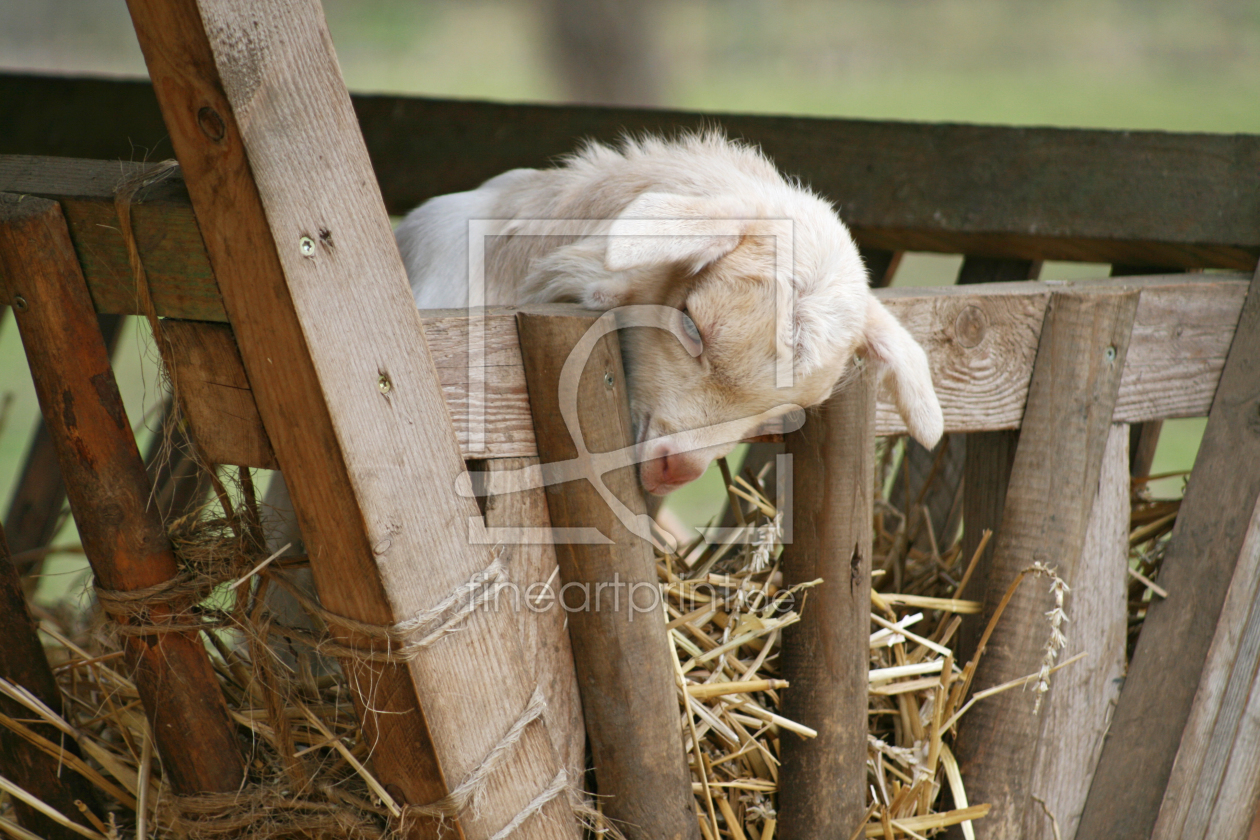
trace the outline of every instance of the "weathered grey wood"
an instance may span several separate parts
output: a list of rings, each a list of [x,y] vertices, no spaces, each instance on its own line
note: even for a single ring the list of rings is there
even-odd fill
[[[1174,758],[1185,741],[1184,733],[1218,626],[1225,632],[1238,630],[1219,621],[1260,491],[1260,311],[1260,273],[1252,281],[1208,419],[1207,426],[1160,572],[1159,583],[1170,595],[1150,605],[1107,738],[1079,830],[1080,837],[1148,838],[1165,795]]]
[[[1029,789],[1056,818],[1063,840],[1073,839],[1114,706],[1124,680],[1126,662],[1128,577],[1127,572],[1130,509],[1128,444],[1129,426],[1113,423],[1108,436],[1095,499],[1066,609],[1072,621],[1066,625],[1067,644],[1059,656],[1061,662],[1084,651],[1086,658],[1052,676],[1053,688],[1041,710],[1036,757]],[[1056,840],[1051,824],[1039,806],[1027,811],[1023,836],[1027,840]]]
[[[958,497],[962,483],[968,444],[967,437],[956,433],[946,435],[934,450],[929,451],[912,438],[907,438],[904,461],[894,483],[890,497],[895,505],[914,505],[921,496],[928,513],[938,547],[950,545],[962,512]],[[1034,280],[1040,270],[1040,263],[1029,260],[1010,260],[968,256],[963,260],[957,279],[957,285]],[[954,341],[964,346],[982,337],[978,324],[971,321],[972,311],[964,311],[955,325]],[[913,545],[922,551],[930,551],[931,539],[928,529],[921,524],[922,510],[905,510],[917,532]],[[978,527],[996,529],[996,523],[978,523]],[[977,479],[988,485],[989,477],[977,475]],[[924,492],[925,482],[932,481]]]
[[[63,709],[61,693],[44,653],[35,624],[28,609],[20,576],[10,558],[4,533],[0,528],[0,676],[26,690],[59,714]],[[63,761],[39,749],[6,726],[0,726],[0,773],[63,814],[83,824],[88,822],[78,816],[75,800],[84,801],[98,818],[104,814],[92,787],[78,774],[65,769]],[[11,799],[10,803],[20,825],[45,840],[70,840],[79,836],[19,800]],[[30,709],[5,695],[0,695],[0,713],[11,719],[21,720],[37,734],[78,756],[78,747],[73,741],[67,742],[53,726],[31,719],[35,716]]]
[[[1203,671],[1203,676],[1183,735],[1152,836],[1153,840],[1199,840],[1246,837],[1254,817],[1255,805],[1260,789],[1260,586],[1260,502],[1255,508]]]
[[[1118,291],[1107,294],[1056,293],[1048,305],[993,561],[983,594],[985,616],[991,616],[1013,581],[1035,561],[1052,565],[1070,585],[1078,576],[1090,514],[1098,491],[1100,471],[1140,293],[1133,291]],[[997,840],[1022,838],[1029,813],[1038,807],[1030,797],[1040,720],[1032,714],[1033,699],[1029,692],[1008,692],[988,698],[969,712],[960,725],[956,752],[967,783],[969,800],[993,803],[989,816],[976,826],[977,836]],[[1053,605],[1045,581],[1032,580],[1017,590],[979,663],[973,687],[980,690],[1038,671],[1049,632],[1045,614]]]
[[[1133,478],[1147,477],[1150,473],[1162,427],[1162,420],[1153,420],[1132,425],[1129,449],[1130,455],[1130,473]],[[1123,264],[1118,263],[1111,266],[1111,276],[1116,277],[1179,273],[1185,270],[1174,266],[1158,266]]]
[[[469,545],[476,505],[454,493],[465,472],[438,381],[318,2],[131,1],[130,10],[242,357],[275,457],[286,475],[322,605],[332,612],[375,625],[392,625],[417,615],[492,566],[489,546]],[[345,662],[359,674],[357,701],[377,778],[408,804],[428,805],[469,777],[524,712],[535,686],[519,647],[517,619],[506,611],[473,610],[454,632],[402,663]],[[468,838],[493,836],[554,782],[560,769],[543,720],[529,724],[490,778],[479,808],[462,811],[455,830]],[[576,837],[579,831],[562,795],[514,831],[520,837]],[[418,819],[414,831],[435,837],[437,824]],[[351,644],[368,645],[334,623],[334,632]]]
[[[432,195],[472,188],[485,179],[517,166],[544,166],[588,137],[613,142],[627,131],[697,129],[720,125],[733,135],[761,144],[784,170],[800,176],[838,204],[863,245],[890,250],[928,250],[1012,258],[1253,268],[1260,248],[1260,139],[1255,136],[1028,128],[694,113],[658,110],[446,101],[411,97],[359,95],[353,103],[391,212],[402,213]],[[9,128],[0,139],[0,152],[132,159],[135,144],[156,145],[165,137],[148,88],[138,83],[0,76],[0,123]]]
[[[632,840],[699,837],[679,715],[676,678],[661,613],[652,545],[629,531],[589,482],[581,480],[547,486],[547,505],[555,528],[596,528],[611,541],[606,544],[557,544],[555,550],[563,585],[575,587],[560,593],[564,599],[598,793],[604,810]],[[594,320],[521,313],[518,323],[541,461],[545,464],[570,460],[580,455],[562,416],[559,392],[564,361]],[[601,338],[586,361],[577,389],[576,408],[582,436],[590,452],[614,451],[633,444],[620,350],[614,333]],[[635,517],[646,512],[635,464],[602,475],[606,485]]]
[[[496,539],[493,529],[516,528],[549,528],[550,522],[546,491],[542,487],[513,493],[488,493],[484,502],[484,518],[492,540],[501,545],[509,565],[514,590],[505,599],[519,618],[522,650],[548,702],[545,715],[552,740],[561,764],[575,781],[584,779],[586,764],[586,735],[572,649],[567,626],[568,615],[559,604],[561,581],[555,546],[545,543],[513,542],[509,539]],[[488,473],[529,469],[539,466],[538,458],[487,459],[482,465]]]
[[[868,682],[874,462],[874,407],[877,384],[868,368],[860,377],[811,415],[802,429],[785,437],[786,450],[792,458],[792,496],[793,538],[782,557],[785,587],[821,578],[825,583],[811,590],[800,622],[784,630],[780,670],[793,687],[784,696],[784,715],[818,731],[817,738],[805,739],[786,732],[781,735],[782,764],[779,799],[780,836],[788,840],[848,840],[866,817]]]
[[[161,520],[149,506],[151,487],[121,400],[106,348],[58,204],[43,199],[0,193],[0,267],[11,300],[42,412],[54,444],[83,547],[101,590],[135,591],[163,584],[176,577],[180,570]],[[177,794],[235,791],[244,779],[244,762],[222,693],[197,631],[126,635],[125,650],[165,774]],[[148,609],[149,620],[159,623],[186,604],[155,604]]]

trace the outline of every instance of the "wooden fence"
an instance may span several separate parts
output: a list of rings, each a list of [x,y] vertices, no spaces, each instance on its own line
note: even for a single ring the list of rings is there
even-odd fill
[[[144,83],[0,76],[0,245],[5,303],[14,306],[85,547],[101,584],[116,591],[152,587],[175,574],[157,522],[144,509],[144,468],[104,381],[109,357],[97,315],[157,316],[192,438],[208,462],[283,469],[290,481],[324,607],[377,626],[401,622],[491,564],[451,523],[478,519],[472,501],[434,492],[425,511],[400,503],[416,487],[450,487],[465,457],[516,465],[566,458],[545,384],[592,317],[565,307],[489,311],[485,403],[472,406],[467,372],[468,322],[460,312],[423,312],[423,334],[389,253],[385,215],[517,165],[542,165],[583,138],[714,123],[752,141],[838,203],[883,286],[904,250],[964,253],[959,287],[876,291],[928,351],[949,434],[957,436],[966,533],[997,532],[981,568],[987,617],[1015,574],[1035,560],[1057,565],[1074,589],[1077,636],[1092,655],[1080,678],[1054,687],[1040,719],[1015,710],[1016,697],[996,697],[965,720],[957,742],[972,799],[995,804],[976,832],[985,838],[1047,835],[1034,795],[1060,814],[1066,838],[1242,837],[1259,787],[1256,583],[1260,582],[1260,288],[1246,273],[1175,273],[1203,268],[1253,271],[1260,247],[1260,138],[904,124],[354,97],[363,142],[317,29],[281,13],[282,50],[317,67],[315,92],[247,74],[224,40],[243,21],[183,22],[137,4],[133,12],[163,106]],[[381,671],[392,707],[361,707],[366,726],[398,747],[376,758],[378,774],[412,805],[438,801],[469,774],[526,704],[537,674],[510,621],[487,616],[471,622],[455,644]],[[610,811],[650,836],[696,836],[663,638],[617,622],[582,624],[570,663],[543,663],[557,684],[581,683],[599,782]],[[797,493],[793,516],[820,523],[819,539],[794,548],[788,577],[806,566],[833,580],[869,574],[870,482],[862,480],[876,436],[905,433],[895,412],[858,388],[812,420],[829,429],[821,438],[788,435],[788,450],[808,455],[795,480],[829,492]],[[827,711],[865,682],[866,635],[829,621],[802,629],[850,654],[801,706],[827,736],[785,763],[783,837],[848,836],[864,813],[865,763],[835,757],[865,756],[865,705]],[[1208,416],[1208,427],[1159,579],[1170,598],[1152,605],[1126,678],[1123,672],[1126,517],[1131,447],[1149,449],[1163,418]],[[236,789],[243,773],[194,633],[133,637],[147,714],[179,707],[187,719],[153,727],[177,793]],[[466,836],[492,836],[569,764],[554,715],[532,733],[510,770],[521,783],[457,824]],[[161,138],[163,112],[183,168],[139,189],[128,209],[153,308],[139,301],[116,194],[120,180],[139,184],[151,166],[29,155],[129,156],[118,141]],[[623,534],[611,550],[570,547],[539,560],[573,579],[612,571],[655,580],[647,547]],[[990,644],[977,689],[1037,670],[1040,641],[1031,628]],[[614,526],[612,517],[571,487],[547,497],[552,524]],[[1030,282],[1044,258],[1110,263],[1115,277],[1076,283]],[[602,446],[628,444],[616,343],[605,342],[600,369],[615,381]],[[483,682],[502,702],[471,717],[434,673]],[[1006,613],[1015,627],[1039,627],[1046,598],[1022,591]],[[861,590],[851,604],[825,602],[855,628],[869,625]],[[469,451],[469,406],[484,412],[486,450]],[[443,555],[442,568],[410,569],[390,558]],[[614,695],[631,673],[648,689],[632,703]],[[643,503],[631,476],[616,491],[633,510]],[[509,651],[487,672],[486,644]],[[66,394],[96,412],[66,414]],[[300,179],[291,162],[322,160]],[[5,626],[5,646],[30,628]],[[22,487],[48,472],[29,466]]]

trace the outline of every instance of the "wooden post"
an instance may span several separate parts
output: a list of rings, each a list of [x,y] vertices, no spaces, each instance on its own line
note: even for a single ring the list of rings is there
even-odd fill
[[[993,492],[1004,498],[1006,473],[1001,470],[1001,453],[1009,449],[1009,436],[1002,433],[967,435],[955,433],[945,435],[935,449],[929,451],[912,439],[907,438],[905,460],[894,481],[891,497],[893,505],[904,505],[908,496],[911,505],[922,495],[938,545],[947,546],[961,519],[968,525],[963,544],[964,567],[977,544],[984,529],[996,530],[1001,513],[1000,503],[996,508],[996,519],[982,518],[979,514],[994,507]],[[956,282],[960,285],[1029,280],[1035,279],[1040,271],[1040,262],[1015,259],[998,259],[968,256],[963,260]],[[953,340],[964,346],[974,346],[985,339],[985,332],[967,319],[955,325]],[[922,510],[905,510],[909,522],[918,524],[914,545],[925,552],[930,548],[928,529],[921,524]],[[968,498],[966,474],[970,474],[977,488],[975,501]],[[973,439],[979,448],[968,468],[968,447]],[[986,473],[989,464],[997,467],[997,472]],[[965,622],[962,638],[970,636],[965,625],[974,622]],[[976,579],[983,580],[982,569],[978,569]]]
[[[805,739],[783,732],[779,803],[780,835],[786,840],[850,838],[865,816],[872,531],[876,383],[869,367],[848,388],[834,396],[799,431],[786,436],[787,453],[792,456],[792,496],[793,540],[782,556],[785,587],[822,577],[824,584],[807,592],[800,622],[784,630],[781,673],[793,686],[784,696],[784,715],[818,731],[818,738]]]
[[[599,795],[605,812],[633,840],[700,837],[680,726],[677,684],[661,610],[653,551],[650,544],[626,530],[593,486],[582,480],[547,487],[547,501],[554,528],[597,528],[612,542],[602,545],[561,543],[555,546],[563,586],[574,586],[582,601],[562,591]],[[573,459],[578,452],[560,414],[559,395],[560,374],[569,352],[592,324],[587,317],[518,314],[520,343],[541,461],[545,464]],[[633,445],[619,345],[614,334],[600,338],[585,365],[577,392],[577,410],[584,440],[590,452],[610,451]],[[634,464],[603,475],[604,483],[636,516],[647,512]]]
[[[0,194],[0,266],[15,313],[45,421],[50,429],[82,542],[100,587],[110,590],[136,590],[161,584],[176,576],[179,570],[160,519],[148,507],[151,486],[125,414],[96,317],[58,204],[34,197]],[[177,793],[236,791],[243,778],[243,761],[219,686],[197,633],[165,633],[128,637],[126,649],[167,779]],[[155,618],[164,611],[154,607]]]
[[[586,737],[572,648],[567,626],[567,616],[558,599],[561,584],[555,547],[551,544],[523,543],[503,545],[519,600],[512,603],[519,617],[522,647],[547,701],[546,720],[560,763],[575,781],[584,778],[586,761]],[[484,515],[487,528],[548,527],[550,523],[546,492],[540,487],[515,493],[490,492],[486,497]],[[487,459],[481,464],[488,473],[495,473],[537,468],[538,458]]]
[[[0,676],[30,692],[47,706],[60,713],[62,706],[61,694],[45,656],[34,622],[28,610],[20,578],[10,559],[4,533],[0,529]],[[71,819],[86,825],[86,820],[79,819],[75,799],[85,803],[98,817],[103,815],[92,787],[78,774],[67,769],[59,759],[41,750],[7,727],[0,727],[0,773]],[[69,840],[80,836],[17,799],[10,799],[20,825],[46,840]],[[66,742],[53,726],[31,721],[28,726],[37,734],[77,755],[77,746]],[[29,722],[34,715],[29,709],[6,696],[0,696],[0,714]]]
[[[454,492],[467,475],[376,181],[317,1],[131,0],[128,5],[254,397],[277,461],[285,474],[324,610],[383,628],[420,616],[462,587],[498,574],[489,546],[470,543],[470,531],[481,527],[475,503]],[[344,661],[366,693],[356,697],[376,776],[404,803],[427,806],[466,783],[529,710],[536,682],[521,653],[517,619],[506,610],[472,609],[458,627],[402,662]],[[529,722],[489,778],[479,808],[461,811],[456,828],[467,838],[491,837],[521,817],[513,837],[578,837],[578,828],[558,782],[565,781],[543,721]],[[334,632],[353,647],[370,644],[333,620]],[[415,822],[415,831],[435,837],[439,826],[427,818]]]
[[[1076,582],[1129,342],[1139,293],[1121,290],[1095,293],[1055,293],[1048,305],[1030,385],[1019,446],[1015,455],[1000,533],[984,595],[985,616],[991,615],[1013,581],[1036,561],[1054,567],[1070,587]],[[1033,715],[1033,699],[1027,691],[998,694],[975,706],[962,721],[956,748],[971,801],[993,803],[989,817],[975,826],[978,836],[1000,840],[1025,836],[1026,820],[1038,810],[1031,785],[1043,719]],[[982,657],[973,685],[978,691],[1038,671],[1050,630],[1044,614],[1053,606],[1044,581],[1031,579],[1016,591]]]
[[[1139,478],[1149,476],[1162,427],[1162,420],[1153,420],[1132,425],[1129,448],[1130,456],[1130,473],[1132,477]],[[1150,266],[1116,263],[1111,266],[1110,275],[1115,277],[1174,274],[1182,273],[1187,269],[1175,266]]]
[[[57,455],[46,425],[41,417],[31,441],[4,523],[5,532],[9,539],[9,550],[20,575],[31,575],[41,567],[43,558],[38,552],[49,545],[55,537],[65,499],[65,488],[57,462]],[[102,315],[97,319],[108,352],[112,357],[120,332],[122,318],[116,315]]]
[[[1130,503],[1128,442],[1130,430],[1128,424],[1113,424],[1108,435],[1096,496],[1090,516],[1081,557],[1071,584],[1067,645],[1060,653],[1059,662],[1083,652],[1087,657],[1052,676],[1053,688],[1040,709],[1040,732],[1030,790],[1055,817],[1063,839],[1071,840],[1075,834],[1110,718],[1125,678],[1129,579],[1127,574]],[[1051,825],[1040,805],[1030,809],[1025,820],[1025,838],[1053,838]],[[1026,584],[1035,587],[1042,585],[1035,581]]]
[[[1255,664],[1251,648],[1227,679],[1221,652],[1212,657],[1213,667],[1207,667],[1214,636],[1250,639],[1252,617],[1239,629],[1240,612],[1221,612],[1231,586],[1246,587],[1247,563],[1238,564],[1260,492],[1260,331],[1260,271],[1253,278],[1215,396],[1204,435],[1159,575],[1159,583],[1170,595],[1150,605],[1104,747],[1078,832],[1082,838],[1105,837],[1128,840],[1149,838],[1162,802],[1172,815],[1182,794],[1209,790],[1221,783],[1190,754],[1204,747],[1193,740],[1208,734],[1201,724],[1221,713],[1221,728],[1210,731],[1213,750],[1232,742],[1230,715],[1236,723],[1249,682],[1245,669]],[[1175,755],[1186,755],[1176,791],[1168,787]],[[1199,708],[1194,730],[1186,729],[1195,703]],[[1239,731],[1253,737],[1253,723]],[[1222,696],[1221,678],[1231,690]]]

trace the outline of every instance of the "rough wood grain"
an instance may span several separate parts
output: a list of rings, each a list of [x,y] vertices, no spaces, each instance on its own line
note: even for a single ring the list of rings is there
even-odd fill
[[[1054,566],[1070,586],[1077,579],[1089,520],[1099,485],[1100,472],[1139,296],[1137,291],[1118,291],[1107,294],[1056,293],[1048,305],[994,557],[983,595],[985,616],[992,615],[1011,583],[1035,561]],[[978,837],[1005,840],[1022,837],[1029,812],[1037,807],[1030,797],[1040,720],[1032,714],[1033,700],[1027,692],[1005,692],[976,705],[961,722],[957,745],[959,762],[967,782],[969,800],[993,803],[992,812],[976,828]],[[1052,604],[1045,581],[1033,579],[1016,591],[980,663],[973,685],[977,691],[1038,671],[1049,630],[1044,616]]]
[[[48,200],[0,194],[0,264],[10,297],[18,303],[15,314],[42,411],[55,444],[79,534],[99,586],[111,590],[136,590],[162,583],[176,576],[178,568],[162,523],[148,505],[151,486],[124,411],[97,322],[59,207]],[[178,793],[235,791],[243,779],[243,761],[217,680],[197,633],[170,632],[128,637],[126,650],[167,779]],[[159,620],[165,607],[151,610]]]
[[[546,718],[549,732],[561,764],[575,780],[584,778],[586,767],[586,735],[572,649],[567,626],[568,615],[560,606],[558,599],[561,585],[555,547],[549,544],[511,543],[505,540],[502,544],[511,571],[511,608],[519,617],[522,649],[547,699]],[[484,518],[487,529],[527,527],[549,528],[550,522],[546,491],[542,487],[513,493],[490,493],[485,498]],[[538,458],[487,459],[481,466],[489,472],[513,471],[537,467]]]
[[[59,714],[62,710],[61,694],[45,656],[35,623],[28,610],[21,580],[9,554],[3,530],[0,530],[0,677],[25,689]],[[75,805],[76,798],[88,805],[99,819],[104,814],[91,785],[76,773],[66,769],[59,759],[40,750],[6,726],[0,726],[0,773],[57,810],[85,824]],[[71,840],[80,836],[18,800],[10,799],[18,824],[45,840]],[[68,743],[53,726],[31,720],[34,716],[29,708],[0,694],[0,714],[22,721],[39,735],[78,755],[78,748],[72,741]]]
[[[257,408],[231,327],[223,324],[165,319],[162,323],[163,340],[160,344],[165,364],[195,445],[208,464],[243,464],[274,470],[279,468]]]
[[[324,608],[376,625],[391,625],[424,611],[492,565],[489,546],[469,544],[468,519],[477,506],[454,492],[465,472],[438,381],[318,2],[131,1],[130,10],[252,389],[278,462],[285,473]],[[516,618],[505,611],[476,610],[453,632],[407,662],[360,668],[358,705],[377,777],[407,803],[421,805],[436,800],[470,775],[523,714],[535,685],[520,651]],[[461,813],[456,829],[471,839],[496,834],[553,782],[560,769],[543,720],[528,725],[502,764],[490,775],[480,809]],[[562,796],[515,830],[516,837],[577,837],[576,825]],[[436,825],[421,821],[415,830],[433,836]]]
[[[590,483],[580,480],[547,487],[547,505],[555,528],[596,528],[611,541],[607,544],[559,544],[555,548],[563,586],[575,585],[563,593],[597,787],[604,810],[632,840],[699,838],[679,718],[676,680],[662,617],[652,545],[629,531]],[[559,391],[564,361],[592,323],[591,319],[521,314],[518,323],[541,461],[545,464],[573,459],[579,453],[561,415]],[[611,451],[633,444],[619,346],[613,333],[600,339],[585,364],[577,390],[576,406],[581,433],[589,452]],[[604,483],[634,516],[646,513],[635,464],[604,474]]]
[[[921,521],[923,509],[906,510],[917,533],[913,545],[923,551],[930,551],[933,534],[938,546],[949,546],[963,513],[959,497],[967,455],[968,439],[964,434],[946,434],[933,451],[929,451],[912,438],[907,438],[904,460],[890,493],[894,503],[908,507],[922,497],[932,525],[931,534]],[[1011,282],[1034,279],[1040,271],[1040,263],[1028,260],[1007,260],[968,256],[963,260],[957,279],[958,285],[1000,282]],[[976,312],[965,310],[956,326],[956,341],[964,345],[974,341],[981,325],[970,321]],[[996,529],[996,523],[983,522],[977,527]],[[989,483],[989,477],[976,475],[976,479]],[[925,482],[932,481],[924,492]]]
[[[1260,502],[1254,510],[1203,671],[1203,675],[1170,776],[1151,840],[1199,840],[1246,837],[1254,816],[1255,803],[1260,792],[1260,588]]]
[[[926,250],[1011,258],[1253,268],[1260,248],[1260,139],[1253,136],[1004,127],[697,113],[659,110],[448,101],[411,97],[359,95],[353,104],[391,213],[403,213],[432,195],[468,189],[515,166],[545,166],[586,138],[614,141],[627,131],[698,129],[720,124],[731,134],[762,145],[783,169],[802,178],[836,203],[863,245],[890,250]],[[165,135],[148,86],[132,82],[52,79],[23,75],[0,77],[0,123],[9,127],[0,140],[0,152],[132,159],[132,142],[157,146]]]
[[[781,737],[782,763],[779,800],[780,835],[787,840],[849,838],[865,818],[870,604],[874,463],[874,400],[877,384],[867,369],[858,379],[811,415],[803,429],[784,437],[788,454],[793,457],[792,543],[785,548],[782,561],[785,587],[821,578],[825,583],[809,591],[800,622],[784,630],[781,669],[793,688],[784,695],[784,715],[818,731],[818,738],[804,739],[785,732]]]
[[[1106,741],[1079,830],[1080,837],[1149,838],[1165,793],[1174,758],[1177,754],[1218,626],[1221,613],[1260,491],[1260,313],[1260,278],[1258,274],[1252,281],[1208,419],[1207,425],[1158,579],[1171,597],[1151,603]]]
[[[4,526],[9,548],[19,574],[25,576],[36,574],[43,564],[43,557],[39,550],[51,544],[62,518],[65,490],[53,441],[41,417],[27,449],[26,457],[14,488]],[[112,356],[117,344],[122,318],[116,315],[102,315],[97,319],[108,353]]]
[[[1037,751],[1029,789],[1056,818],[1063,840],[1073,839],[1110,719],[1123,683],[1126,665],[1128,549],[1130,510],[1128,440],[1130,431],[1126,424],[1113,424],[1108,435],[1095,499],[1066,609],[1072,621],[1066,626],[1067,645],[1059,655],[1060,662],[1085,651],[1087,658],[1053,675],[1053,688],[1040,713]],[[1026,812],[1023,839],[1056,840],[1051,824],[1039,806]]]
[[[1147,422],[1132,424],[1129,448],[1130,456],[1130,473],[1133,478],[1147,477],[1150,473],[1162,427],[1162,420],[1151,420]],[[1136,276],[1154,274],[1173,274],[1181,272],[1185,269],[1169,266],[1153,267],[1149,266],[1116,263],[1111,266],[1111,276],[1116,277]]]

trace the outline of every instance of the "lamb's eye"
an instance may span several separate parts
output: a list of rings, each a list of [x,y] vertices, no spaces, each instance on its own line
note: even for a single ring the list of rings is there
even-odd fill
[[[703,345],[702,338],[697,326],[685,309],[681,311],[681,319],[683,330],[687,337],[694,345],[694,348],[688,348],[694,350],[693,355],[697,355],[701,352]]]

